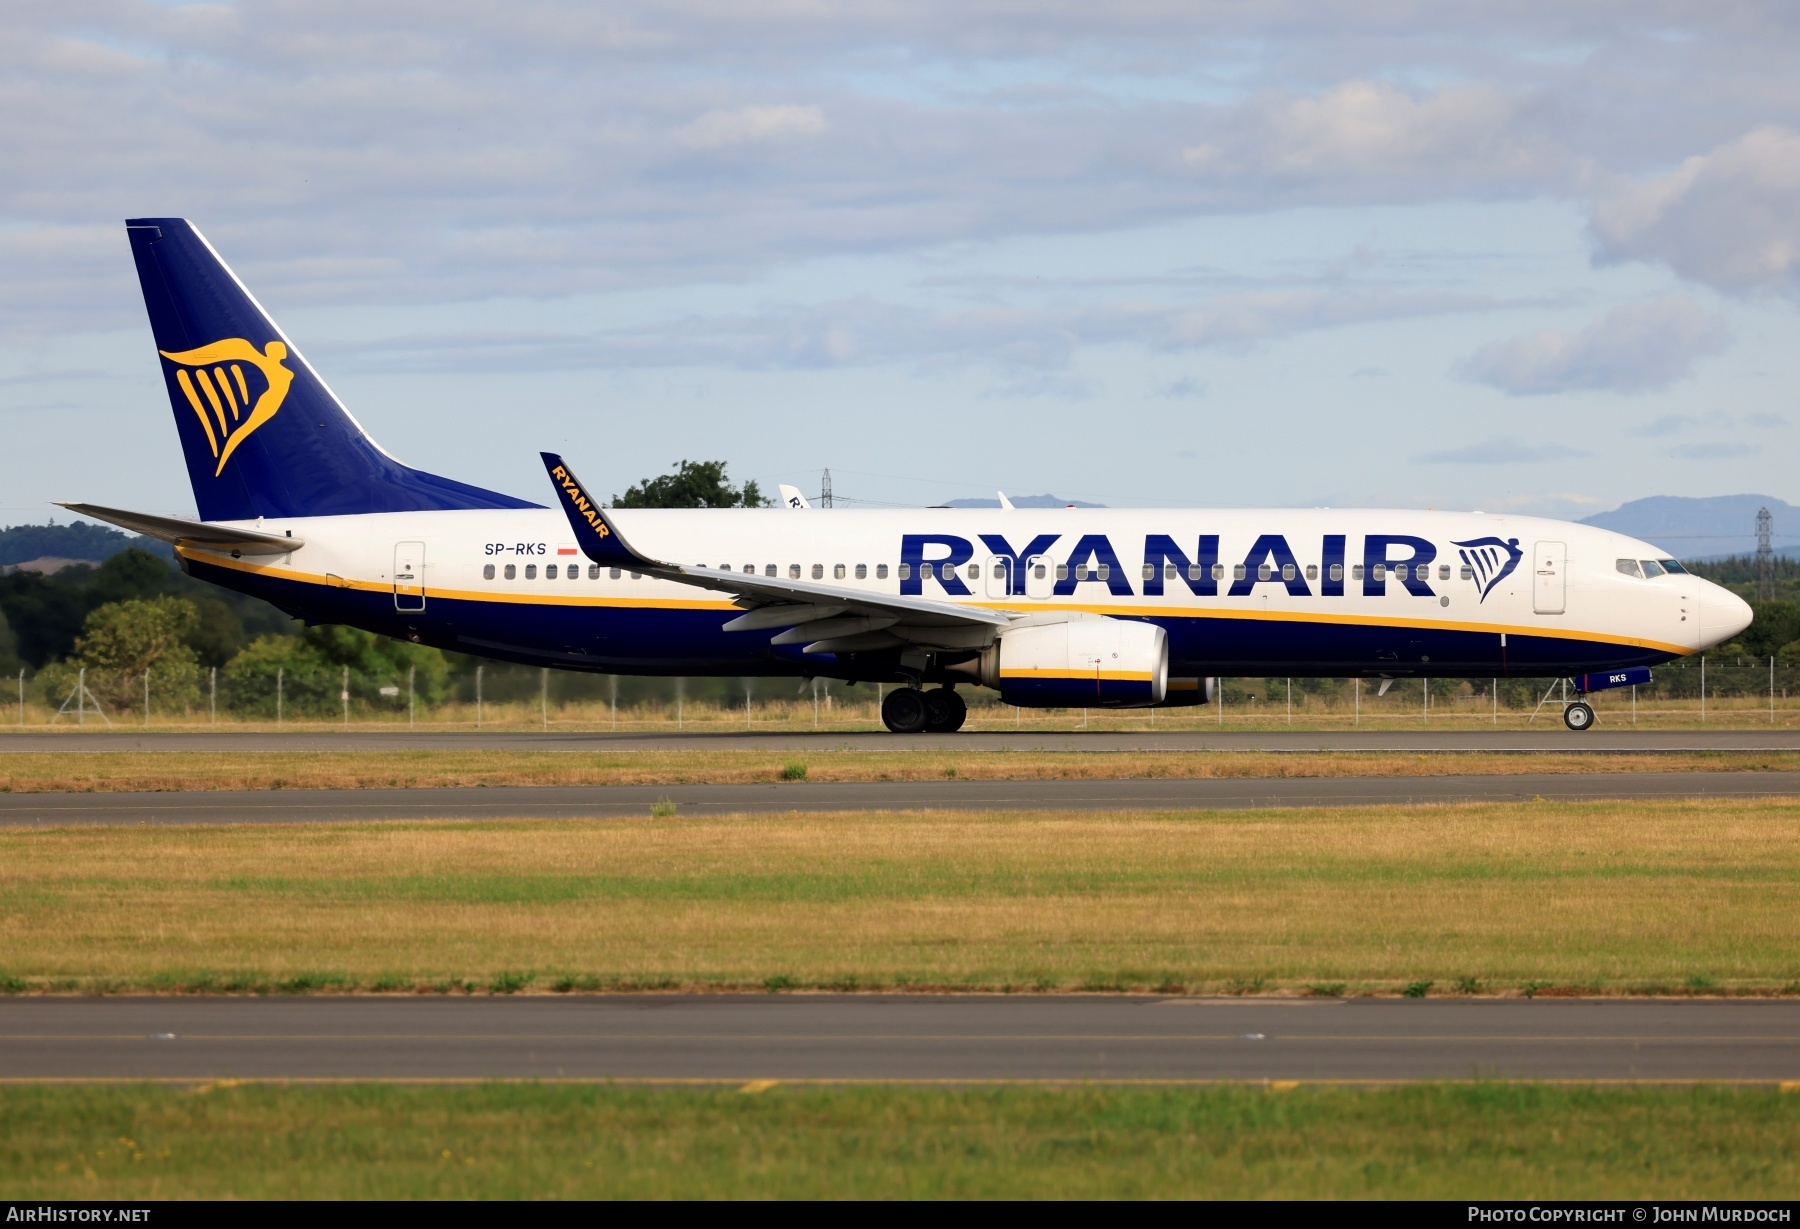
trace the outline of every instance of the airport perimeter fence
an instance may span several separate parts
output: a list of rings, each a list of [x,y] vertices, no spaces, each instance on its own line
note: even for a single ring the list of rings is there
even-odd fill
[[[224,726],[242,730],[341,729],[640,731],[652,730],[849,731],[880,729],[880,697],[893,686],[823,680],[653,678],[592,675],[489,665],[428,695],[413,672],[389,679],[356,677],[346,668],[318,678],[275,674],[265,695],[232,692],[214,670],[164,686],[154,670],[126,678],[89,678],[84,670],[40,679],[20,672],[0,718],[0,730],[200,729]],[[1567,685],[1556,679],[1295,678],[1223,678],[1210,705],[1159,709],[1019,709],[982,688],[964,687],[969,729],[1277,729],[1547,727],[1559,725]],[[1800,726],[1800,666],[1738,658],[1698,657],[1656,668],[1652,684],[1593,693],[1588,699],[1605,727]]]

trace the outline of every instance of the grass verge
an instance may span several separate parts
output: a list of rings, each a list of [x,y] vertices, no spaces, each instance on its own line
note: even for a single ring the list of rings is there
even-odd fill
[[[353,824],[0,830],[0,990],[85,990],[518,992],[625,988],[1099,990],[1230,993],[1800,993],[1800,803],[1790,799],[1506,804],[1137,814],[803,814],[568,822]]]
[[[256,789],[620,785],[720,783],[1039,779],[1237,778],[1681,771],[1800,770],[1800,752],[1541,753],[1532,754],[1365,752],[1099,752],[944,750],[855,751],[822,749],[799,758],[791,751],[548,752],[520,750],[317,752],[65,752],[0,754],[0,792],[135,792]]]
[[[377,1198],[1070,1198],[1791,1199],[1800,1194],[1800,1096],[1756,1089],[1473,1084],[1361,1089],[1306,1086],[1278,1093],[1253,1087],[775,1087],[750,1096],[731,1089],[541,1085],[308,1087],[255,1085],[197,1090],[155,1086],[12,1087],[0,1089],[0,1199]]]

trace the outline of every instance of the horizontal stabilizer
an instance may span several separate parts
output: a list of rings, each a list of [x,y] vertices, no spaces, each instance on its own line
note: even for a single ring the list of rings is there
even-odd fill
[[[174,545],[242,554],[284,554],[300,549],[305,539],[81,503],[58,503],[64,508]]]

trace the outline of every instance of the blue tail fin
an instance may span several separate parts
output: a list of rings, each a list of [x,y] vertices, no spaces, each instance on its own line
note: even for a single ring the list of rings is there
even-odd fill
[[[423,510],[536,507],[540,505],[412,469],[388,456],[355,421],[195,228],[182,218],[127,220],[128,233],[201,519],[209,521]]]

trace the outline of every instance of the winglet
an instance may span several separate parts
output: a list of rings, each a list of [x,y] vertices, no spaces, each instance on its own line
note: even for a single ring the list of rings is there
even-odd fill
[[[625,566],[641,567],[649,562],[630,548],[619,535],[597,500],[591,497],[560,456],[545,452],[540,454],[580,547],[585,555],[595,563],[614,567]]]

